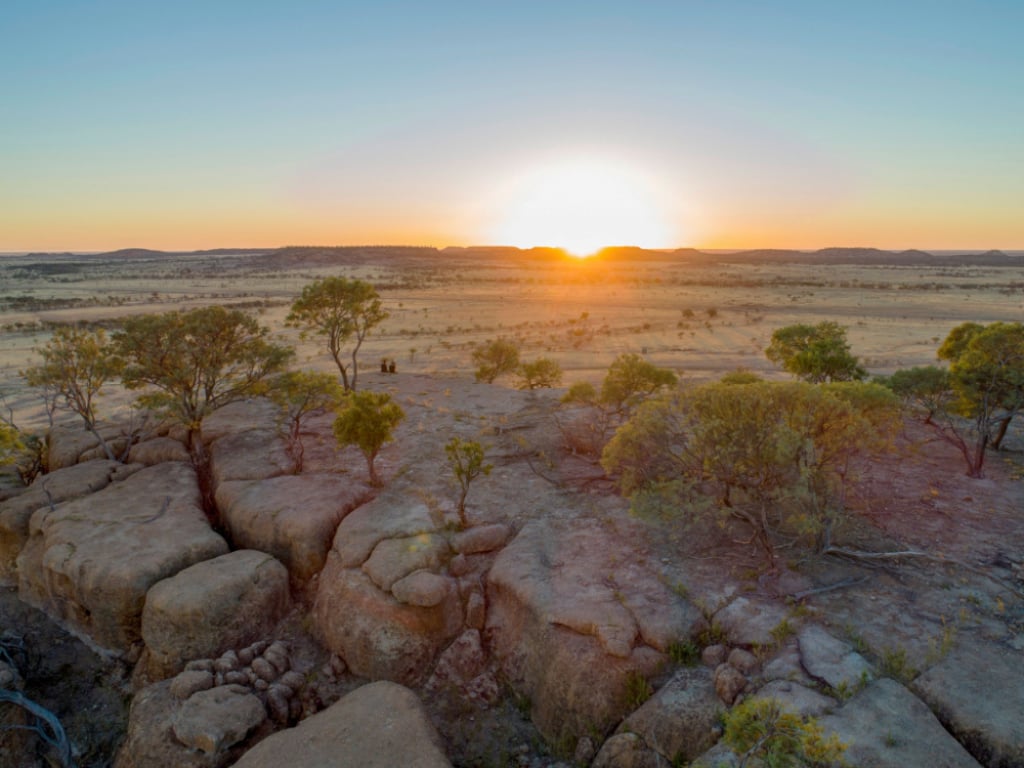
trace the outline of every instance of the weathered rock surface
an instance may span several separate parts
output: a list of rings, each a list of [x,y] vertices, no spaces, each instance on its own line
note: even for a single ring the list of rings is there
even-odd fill
[[[81,421],[76,419],[55,424],[49,432],[47,450],[47,459],[50,472],[73,466],[81,461],[92,459],[106,459],[95,435],[85,429]],[[98,431],[114,451],[116,459],[127,445],[119,426],[108,424],[99,424]]]
[[[244,740],[248,734],[266,719],[266,711],[260,700],[243,686],[233,685],[223,685],[195,693],[185,701],[175,715],[172,726],[175,737],[185,746],[209,755],[215,755],[222,752]]]
[[[714,614],[713,621],[725,631],[731,644],[750,647],[771,645],[774,641],[772,632],[782,621],[787,619],[787,611],[784,605],[778,603],[742,597],[738,597]]]
[[[1020,654],[1002,646],[971,639],[970,644],[957,647],[943,660],[914,680],[911,687],[929,706],[939,719],[981,763],[996,768],[1024,767],[1024,669]]]
[[[679,760],[691,761],[712,746],[719,736],[716,726],[725,709],[716,694],[711,671],[705,667],[680,670],[646,702],[638,709],[627,717],[619,727],[616,733],[634,733],[639,735],[647,746],[659,753],[670,764]]]
[[[601,731],[610,728],[628,712],[627,680],[631,674],[651,675],[671,642],[689,637],[701,628],[702,618],[698,610],[669,589],[646,567],[643,555],[631,548],[637,536],[627,536],[594,522],[575,522],[570,526],[544,522],[531,523],[497,556],[487,581],[488,614],[485,637],[511,684],[534,703],[531,716],[543,735],[552,741],[576,740],[590,729]]]
[[[836,638],[818,625],[811,624],[801,628],[797,636],[802,665],[811,677],[824,682],[834,689],[844,688],[852,689],[873,677],[870,664],[848,644]]]
[[[898,683],[889,679],[879,679],[851,699],[838,711],[819,720],[826,733],[835,732],[848,747],[844,756],[848,764],[881,768],[908,768],[912,766],[924,768],[978,768],[979,764],[942,726],[925,704]]]
[[[294,463],[283,440],[276,429],[250,429],[243,432],[226,435],[215,440],[210,447],[210,469],[214,486],[218,487],[226,481],[257,480],[291,474],[294,468]]]
[[[185,445],[178,440],[165,436],[160,436],[145,441],[132,446],[128,455],[128,461],[149,466],[172,461],[190,462],[191,458]]]
[[[431,607],[441,604],[456,588],[453,581],[449,578],[439,575],[428,570],[418,570],[400,579],[392,585],[391,592],[400,602],[411,605],[423,607]]]
[[[133,697],[130,712],[126,736],[118,751],[114,764],[115,768],[151,768],[156,765],[162,768],[219,768],[224,762],[225,755],[211,755],[185,747],[173,734],[173,722],[181,703],[170,692],[170,680],[143,688]]]
[[[637,733],[617,733],[605,741],[593,762],[590,768],[661,768],[665,760],[657,753],[646,745],[644,741]]]
[[[372,498],[372,489],[363,483],[340,475],[285,475],[257,481],[229,481],[220,483],[216,492],[216,500],[226,526],[236,546],[246,547],[270,553],[284,563],[292,577],[300,582],[305,582],[322,569],[339,523],[354,509]]]
[[[781,680],[774,680],[763,686],[754,694],[754,698],[774,699],[780,702],[785,710],[795,712],[805,717],[819,717],[835,709],[840,704],[837,700],[798,683]]]
[[[127,477],[136,467],[130,469],[118,463],[105,460],[97,460],[76,464],[37,477],[29,489],[20,494],[0,503],[0,580],[13,580],[16,576],[16,559],[29,538],[29,522],[33,513],[38,509],[93,493],[103,488],[115,479]]]
[[[715,668],[713,676],[715,690],[720,700],[731,707],[739,694],[747,687],[747,678],[738,670],[728,663],[724,663]]]
[[[333,545],[340,558],[340,564],[347,568],[359,567],[366,561],[379,543],[386,539],[408,537],[436,532],[437,526],[427,506],[421,502],[397,501],[393,499],[378,498],[355,510],[345,518],[338,528]]]
[[[221,438],[255,429],[266,430],[276,430],[280,412],[277,406],[269,399],[256,397],[227,404],[206,416],[203,420],[201,428],[201,439],[206,444],[210,444]]]
[[[316,627],[326,647],[343,658],[354,673],[374,680],[389,680],[411,685],[420,683],[429,672],[430,663],[441,649],[460,632],[463,626],[462,608],[456,590],[450,590],[446,599],[435,606],[427,607],[403,604],[388,592],[381,591],[361,570],[342,567],[340,556],[332,550],[320,578],[314,609]]]
[[[386,539],[377,544],[368,560],[363,564],[362,569],[381,590],[390,591],[396,582],[414,572],[424,569],[439,570],[450,551],[446,539],[438,534],[424,533],[419,535],[405,538],[392,538]]]
[[[253,550],[238,550],[191,566],[155,584],[147,594],[142,616],[141,630],[148,656],[147,671],[154,680],[175,674],[191,659],[215,656],[226,650],[243,646],[270,634],[272,628],[288,610],[290,601],[287,572],[283,565],[270,555]]]
[[[193,469],[185,464],[172,463],[139,470],[124,480],[110,484],[94,494],[33,512],[30,522],[29,539],[18,558],[19,596],[24,600],[71,624],[101,647],[124,652],[140,639],[141,615],[146,594],[151,586],[193,564],[225,554],[227,543],[213,531],[200,507],[200,495]]]
[[[389,682],[376,682],[364,686],[349,694],[327,709],[301,722],[297,727],[276,733],[255,746],[236,763],[236,768],[277,768],[284,765],[300,765],[304,768],[392,768],[399,765],[408,768],[450,768],[439,739],[421,703],[410,690]]]
[[[455,552],[466,555],[488,552],[497,550],[504,546],[510,538],[512,533],[509,527],[503,524],[490,524],[473,527],[455,534],[452,539],[452,548]]]

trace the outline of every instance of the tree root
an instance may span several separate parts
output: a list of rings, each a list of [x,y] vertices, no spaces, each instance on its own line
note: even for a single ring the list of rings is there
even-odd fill
[[[71,745],[59,720],[52,712],[24,696],[21,692],[0,689],[0,702],[8,702],[21,707],[30,713],[35,719],[35,724],[28,726],[6,726],[6,728],[29,730],[37,734],[39,738],[53,750],[57,764],[63,768],[74,768]]]

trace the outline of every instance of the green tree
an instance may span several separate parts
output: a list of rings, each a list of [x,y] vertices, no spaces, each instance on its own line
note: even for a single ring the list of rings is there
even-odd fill
[[[887,448],[897,422],[897,399],[880,385],[861,383],[821,386],[798,382],[758,382],[734,384],[719,382],[674,390],[642,404],[605,447],[601,461],[607,472],[617,474],[622,491],[643,502],[659,498],[662,505],[698,519],[716,510],[747,525],[770,560],[774,561],[774,540],[781,531],[812,537],[821,549],[829,546],[833,528],[845,512],[845,490],[852,477],[853,462],[859,457]],[[685,495],[698,498],[699,503],[681,503]]]
[[[337,441],[341,446],[354,445],[363,453],[366,460],[371,485],[379,487],[382,483],[376,472],[374,462],[382,447],[393,438],[394,429],[404,417],[404,412],[400,406],[392,401],[390,395],[383,393],[350,391],[345,398],[345,402],[334,421],[333,430]]]
[[[846,339],[846,329],[833,321],[824,321],[814,325],[800,324],[783,327],[773,332],[771,341],[765,353],[769,360],[800,379],[813,383],[861,380],[867,377],[857,358],[851,354],[849,345]]]
[[[518,372],[520,378],[516,385],[519,390],[531,390],[558,386],[562,377],[562,370],[558,363],[548,358],[542,357],[534,361],[521,363]]]
[[[327,276],[304,287],[300,296],[293,304],[285,322],[289,325],[325,338],[328,350],[342,377],[342,383],[346,391],[356,390],[358,374],[358,352],[371,330],[385,320],[390,314],[382,308],[380,296],[371,284],[361,280]],[[345,344],[354,339],[348,363],[342,357]]]
[[[960,452],[964,459],[969,477],[983,478],[987,448],[1000,448],[1011,422],[1024,406],[1024,324],[996,322],[986,326],[975,323],[965,323],[953,329],[938,350],[939,357],[950,361],[949,371],[932,366],[897,371],[883,382],[901,397],[911,411],[921,415],[924,423]]]
[[[85,428],[96,438],[109,460],[117,460],[112,449],[97,429],[96,400],[104,385],[118,376],[125,366],[102,329],[92,331],[64,326],[56,328],[50,340],[36,351],[42,358],[42,363],[24,370],[23,375],[30,386],[42,388],[55,398],[54,403],[77,414],[82,419]]]
[[[474,348],[472,352],[472,361],[476,367],[475,374],[475,380],[491,384],[495,379],[504,374],[514,372],[519,365],[520,357],[519,347],[514,341],[503,337],[494,340],[490,340]]]
[[[726,713],[723,740],[739,757],[739,768],[750,765],[752,760],[758,760],[757,764],[774,768],[830,768],[841,760],[846,747],[835,734],[826,737],[821,727],[813,717],[805,719],[795,713],[786,711],[777,699],[748,698]]]
[[[140,404],[179,422],[187,428],[189,450],[198,469],[204,467],[206,460],[202,442],[197,438],[204,418],[211,412],[229,403],[267,392],[269,378],[281,371],[292,354],[292,349],[270,342],[268,330],[243,312],[215,306],[185,311],[128,318],[113,340],[126,365],[121,376],[126,389],[147,389],[138,399]]]
[[[966,323],[953,329],[938,351],[938,358],[949,361],[951,382],[959,397],[959,409],[966,416],[981,419],[989,435],[992,447],[999,449],[1013,418],[1024,406],[1024,323],[995,322],[985,326],[974,323]]]
[[[303,472],[304,448],[302,440],[302,425],[308,416],[318,411],[335,410],[344,403],[344,390],[332,374],[309,371],[290,371],[274,380],[269,393],[272,400],[280,407],[284,434],[294,465],[294,470],[297,474]]]
[[[560,402],[573,408],[568,419],[555,419],[566,445],[574,454],[599,455],[609,436],[630,414],[634,408],[646,398],[677,383],[678,379],[672,371],[654,365],[636,354],[626,353],[618,356],[611,364],[599,391],[589,382],[577,382],[571,386]]]
[[[444,446],[449,465],[460,487],[460,493],[457,503],[457,510],[461,525],[465,528],[468,524],[465,512],[465,502],[469,491],[470,485],[477,477],[489,475],[493,468],[491,464],[485,462],[485,449],[479,442],[471,440],[463,440],[458,437],[454,437]]]

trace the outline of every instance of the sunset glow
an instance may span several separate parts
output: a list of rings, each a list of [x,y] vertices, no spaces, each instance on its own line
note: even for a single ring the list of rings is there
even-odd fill
[[[677,240],[668,223],[665,203],[657,197],[655,185],[636,170],[620,163],[583,157],[539,166],[520,175],[504,189],[497,203],[501,208],[498,222],[491,234],[490,242],[527,248],[537,246],[559,247],[578,257],[585,257],[606,246],[633,245],[650,248],[671,247]]]

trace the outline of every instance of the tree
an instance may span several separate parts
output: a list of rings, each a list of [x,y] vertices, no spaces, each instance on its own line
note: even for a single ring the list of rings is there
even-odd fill
[[[515,386],[519,389],[531,390],[558,386],[562,377],[562,370],[558,363],[548,358],[542,357],[532,362],[525,362],[520,365],[518,372],[520,379]]]
[[[851,354],[845,328],[832,321],[824,321],[815,325],[798,324],[780,328],[773,332],[771,341],[765,353],[769,360],[800,379],[813,383],[862,380],[867,376],[857,358]]]
[[[769,698],[748,698],[726,713],[723,741],[740,756],[739,768],[749,765],[751,759],[758,760],[757,764],[777,768],[830,768],[841,760],[847,746],[834,734],[826,738],[821,727],[814,718],[803,719],[799,714],[786,711],[778,700]]]
[[[1013,418],[1024,406],[1024,324],[996,322],[985,326],[974,323],[965,323],[953,329],[938,351],[939,359],[950,361],[950,375],[952,384],[960,399],[960,410],[966,415],[981,414],[990,434],[991,445],[998,450]]]
[[[371,330],[385,320],[390,314],[382,308],[380,296],[371,284],[360,280],[341,277],[326,277],[304,287],[300,296],[293,304],[286,320],[286,324],[326,338],[327,348],[341,375],[345,391],[356,390],[358,375],[357,353]],[[350,352],[350,362],[343,362],[342,355],[344,345],[354,338],[355,342]]]
[[[471,484],[477,477],[489,475],[494,466],[485,462],[485,448],[478,442],[454,437],[444,446],[449,465],[460,487],[460,494],[457,504],[457,510],[461,525],[465,528],[468,524],[465,513],[465,501]]]
[[[55,398],[53,403],[80,415],[86,429],[95,437],[109,460],[116,460],[113,451],[97,429],[96,399],[105,384],[118,376],[125,366],[101,329],[93,331],[64,326],[55,329],[51,338],[45,345],[36,349],[43,362],[24,371],[23,375],[30,386],[42,388]]]
[[[294,463],[294,470],[297,474],[303,471],[304,449],[302,441],[302,424],[309,415],[318,411],[338,409],[344,402],[344,390],[332,374],[307,371],[290,371],[277,378],[270,389],[270,397],[281,409],[285,436],[290,454]]]
[[[374,462],[384,444],[392,440],[394,428],[404,417],[404,412],[400,406],[392,401],[390,395],[383,393],[350,391],[346,396],[344,404],[334,422],[333,429],[337,441],[341,446],[354,445],[362,452],[366,460],[371,485],[379,487],[382,483],[375,470]]]
[[[515,371],[519,365],[520,354],[519,349],[515,342],[502,337],[495,340],[489,340],[473,349],[472,360],[476,367],[475,380],[487,383],[493,383],[495,379],[501,375]]]
[[[629,415],[634,408],[646,398],[677,383],[677,377],[672,371],[655,366],[638,355],[627,353],[618,356],[611,364],[599,391],[590,382],[576,382],[561,399],[562,403],[574,407],[577,412],[574,417],[557,422],[565,443],[573,453],[599,455],[609,436]]]
[[[897,371],[884,381],[912,411],[923,415],[923,422],[959,451],[965,460],[968,477],[982,478],[988,446],[999,448],[1012,420],[1024,406],[1024,324],[996,322],[986,326],[975,323],[965,323],[953,329],[938,351],[940,359],[950,360],[949,371],[932,366]]]
[[[774,538],[782,531],[812,537],[822,549],[829,545],[833,529],[845,510],[845,492],[854,459],[886,448],[896,424],[896,398],[879,384],[853,383],[818,386],[800,382],[758,382],[734,384],[719,382],[675,390],[644,402],[618,430],[603,451],[602,464],[607,472],[618,474],[620,487],[642,505],[653,498],[678,513],[699,517],[716,510],[747,525],[770,561],[774,562]]]
[[[124,386],[131,390],[149,388],[138,399],[141,405],[176,420],[186,427],[188,448],[198,469],[205,466],[205,455],[201,441],[197,437],[205,415],[229,403],[267,392],[269,378],[282,370],[293,353],[291,349],[268,341],[268,330],[243,312],[214,306],[194,310],[128,318],[113,340],[126,365],[122,377]]]

